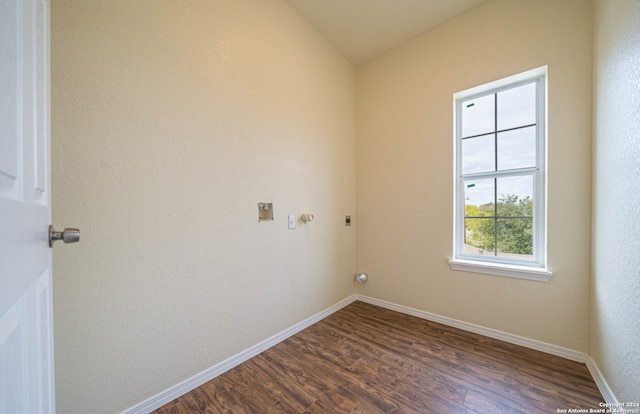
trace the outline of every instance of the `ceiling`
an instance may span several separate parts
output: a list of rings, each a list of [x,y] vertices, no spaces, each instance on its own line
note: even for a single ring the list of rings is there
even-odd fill
[[[355,65],[363,63],[379,54],[424,32],[482,3],[487,0],[285,0]]]

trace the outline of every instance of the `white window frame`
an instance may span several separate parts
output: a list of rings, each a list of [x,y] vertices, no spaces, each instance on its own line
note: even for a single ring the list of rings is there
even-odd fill
[[[455,270],[541,281],[548,281],[553,274],[547,267],[547,227],[546,223],[547,153],[547,65],[532,70],[462,91],[453,94],[454,114],[454,255],[449,261],[450,267]],[[534,195],[533,214],[533,243],[534,255],[533,260],[520,260],[494,256],[464,255],[465,209],[464,177],[462,173],[461,136],[461,103],[471,98],[492,94],[528,83],[533,81],[537,82],[537,132],[536,136],[537,150],[536,168],[526,173],[533,176]],[[499,177],[504,174],[496,171],[495,176]]]

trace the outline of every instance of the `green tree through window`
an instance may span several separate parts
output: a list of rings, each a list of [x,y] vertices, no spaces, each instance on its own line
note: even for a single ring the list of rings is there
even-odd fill
[[[497,208],[498,216],[494,215],[495,207],[493,203],[489,203],[478,206],[465,204],[466,234],[465,244],[472,246],[485,253],[494,253],[499,252],[520,255],[533,255],[533,200],[528,196],[521,198],[516,195],[502,195],[498,201]]]

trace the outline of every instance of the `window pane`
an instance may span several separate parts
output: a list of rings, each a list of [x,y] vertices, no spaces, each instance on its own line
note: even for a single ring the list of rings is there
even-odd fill
[[[495,248],[495,238],[494,233],[495,223],[495,219],[475,218],[467,218],[465,221],[465,229],[464,252],[466,254],[481,255],[488,255],[493,256]]]
[[[495,140],[493,134],[480,137],[463,139],[462,142],[462,174],[469,174],[481,172],[494,171],[496,170],[495,153]]]
[[[531,127],[504,132],[498,134],[498,170],[503,170],[536,167],[536,126]]]
[[[525,176],[503,177],[497,179],[498,211],[498,217],[533,217],[533,177],[530,175],[524,175]]]
[[[495,188],[494,190],[495,183],[494,179],[477,179],[473,180],[464,180],[465,210],[465,217],[482,216],[495,216],[495,207],[494,202]]]
[[[498,118],[498,130],[503,130],[536,123],[536,82],[503,91],[497,94]]]
[[[497,229],[497,256],[508,258],[529,260],[533,259],[533,219],[517,218],[510,218],[506,219],[496,219]]]
[[[461,122],[462,126],[461,137],[467,137],[495,131],[495,94],[494,94],[461,102]]]

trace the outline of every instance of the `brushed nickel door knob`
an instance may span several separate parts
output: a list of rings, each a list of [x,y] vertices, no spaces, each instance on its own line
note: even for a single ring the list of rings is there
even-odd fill
[[[80,238],[80,230],[75,228],[66,228],[62,231],[56,231],[51,224],[49,227],[49,246],[52,248],[55,241],[62,240],[65,244],[78,242]]]

